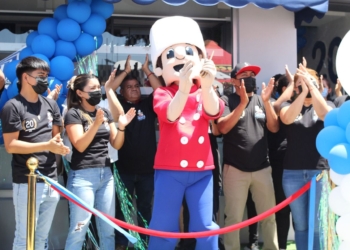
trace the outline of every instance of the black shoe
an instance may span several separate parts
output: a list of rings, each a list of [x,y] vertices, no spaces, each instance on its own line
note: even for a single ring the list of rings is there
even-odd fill
[[[115,249],[116,250],[126,250],[127,248],[127,246],[121,245],[117,245]]]

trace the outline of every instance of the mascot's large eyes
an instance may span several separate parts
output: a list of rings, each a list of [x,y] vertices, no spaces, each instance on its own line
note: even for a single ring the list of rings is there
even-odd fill
[[[173,48],[172,50],[171,48],[167,53],[167,59],[170,59],[175,57],[174,52]]]
[[[193,51],[191,47],[187,47],[185,48],[186,52],[186,55],[190,55],[193,56]]]

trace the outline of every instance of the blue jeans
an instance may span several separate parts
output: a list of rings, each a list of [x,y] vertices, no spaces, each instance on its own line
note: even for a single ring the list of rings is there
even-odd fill
[[[121,179],[125,186],[131,196],[134,197],[134,191],[137,197],[136,199],[137,211],[142,215],[143,219],[147,221],[147,225],[149,225],[151,219],[152,209],[152,203],[154,188],[154,173],[150,174],[139,175],[125,174],[119,174]],[[116,231],[116,244],[127,246],[128,245],[128,241],[126,237],[120,233]],[[119,205],[119,202],[117,202],[117,218],[124,221],[124,217]],[[144,227],[144,223],[142,219],[138,214],[138,225]],[[146,236],[141,234],[142,238],[147,241]]]
[[[190,232],[197,232],[201,231],[214,230],[220,228],[212,221],[213,207],[213,179],[212,170],[195,172],[179,171],[155,170],[155,185],[154,204],[151,222],[149,228],[162,231],[171,232],[179,232],[179,218],[180,210],[183,200],[185,196],[188,207],[190,216],[189,229]],[[172,250],[176,248],[177,239],[169,238],[163,238],[151,236],[148,247],[149,250]],[[208,237],[197,238],[196,249],[201,250],[218,250],[218,235]]]
[[[45,248],[46,241],[49,233],[57,205],[60,197],[58,193],[54,190],[50,188],[47,184],[43,183],[37,183],[36,188],[36,221],[35,244],[35,249],[41,250]],[[19,184],[13,183],[13,199],[15,211],[16,228],[14,241],[13,246],[13,250],[21,250],[26,249],[26,242],[27,234],[26,236],[27,220],[27,204],[28,188],[28,184]]]
[[[291,211],[294,224],[295,238],[296,246],[298,250],[312,250],[308,248],[308,234],[309,212],[309,198],[310,192],[308,191],[301,196],[296,200],[290,204]],[[320,170],[284,170],[283,175],[283,187],[286,197],[290,197],[294,193],[304,186],[306,184],[316,175],[320,173]],[[313,250],[320,250],[319,228],[318,211],[319,204],[321,195],[322,186],[321,182],[316,182],[316,203],[314,235],[314,245]]]
[[[86,202],[86,203],[100,211],[114,217],[115,215],[115,194],[114,179],[110,167],[99,167],[97,168],[91,168],[74,171],[75,170],[70,170],[68,174],[68,181],[67,186],[70,191]],[[69,204],[70,208],[70,226],[68,236],[66,243],[65,250],[76,250],[82,248],[87,229],[88,229],[91,217],[91,213],[84,210],[78,206],[70,202]],[[99,218],[96,218],[96,224],[98,232],[100,245],[100,250],[111,250],[115,248],[114,232],[114,228],[109,225]]]

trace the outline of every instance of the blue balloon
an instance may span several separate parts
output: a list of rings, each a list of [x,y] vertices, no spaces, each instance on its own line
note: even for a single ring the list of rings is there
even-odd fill
[[[329,154],[329,158],[328,161],[330,166],[332,170],[339,174],[344,175],[349,174],[350,172],[350,144],[346,143],[341,143],[332,148]]]
[[[71,3],[69,3],[67,9],[67,13],[68,17],[78,22],[79,23],[84,23],[89,17],[91,13],[91,10],[90,5],[84,2],[80,1],[75,1]]]
[[[64,4],[59,6],[54,10],[54,14],[53,17],[59,21],[63,20],[64,19],[68,18],[67,13],[67,9],[68,5],[66,4]]]
[[[346,101],[339,109],[337,116],[337,120],[340,127],[341,127],[345,130],[347,127],[348,123],[350,123],[350,111],[349,113],[350,107],[350,101]]]
[[[66,80],[63,84],[62,82],[62,88],[60,93],[63,95],[67,95],[68,93],[67,82]]]
[[[31,48],[29,47],[28,47],[24,48],[24,49],[20,51],[19,55],[19,59],[21,60],[33,54],[33,52]]]
[[[49,78],[48,76],[49,85],[49,89],[51,90],[55,89],[56,85],[62,85],[62,88],[63,88],[62,82],[56,78],[51,76]],[[61,90],[60,92],[62,92],[62,89]]]
[[[38,31],[34,31],[32,32],[28,35],[26,39],[26,43],[27,47],[31,47],[32,42],[35,37],[39,35]]]
[[[62,103],[63,105],[66,99],[66,96],[64,95],[59,95],[58,99],[56,101],[60,110],[61,114],[62,114],[63,108]]]
[[[14,60],[10,62],[5,64],[3,70],[3,72],[6,78],[11,82],[16,78],[16,68],[19,62],[19,60]]]
[[[91,14],[87,21],[82,24],[81,23],[81,27],[84,32],[89,34],[93,36],[97,36],[102,34],[105,31],[106,27],[106,23],[105,19],[101,16],[97,14]]]
[[[32,43],[32,49],[35,54],[42,54],[49,58],[50,58],[54,55],[55,51],[55,41],[50,36],[46,35],[37,35],[39,36],[35,37]]]
[[[98,14],[102,16],[105,19],[109,18],[113,13],[114,11],[114,5],[110,3],[105,2],[101,0],[93,0],[91,4],[91,9],[92,13]]]
[[[86,56],[92,53],[96,48],[96,42],[94,38],[90,35],[85,33],[82,33],[79,37],[74,43],[78,54],[82,57]]]
[[[97,39],[97,46],[96,50],[100,48],[102,46],[103,42],[103,36],[101,35],[97,36],[94,38]]]
[[[324,121],[324,125],[325,127],[332,126],[339,126],[338,122],[337,117],[339,110],[339,108],[334,108],[336,109],[333,109],[326,114]]]
[[[111,3],[117,3],[121,1],[122,0],[103,0],[104,2]],[[152,2],[151,3],[155,2],[153,1],[155,0],[151,0]],[[140,3],[138,4],[140,4],[144,3],[142,2]]]
[[[50,61],[47,56],[40,54],[33,54],[30,56],[35,57],[36,57],[47,62],[50,68]]]
[[[38,31],[40,35],[47,35],[54,39],[56,42],[59,38],[57,33],[57,29],[58,21],[54,18],[48,17],[41,20],[38,25]]]
[[[349,144],[350,142],[350,122],[347,127],[345,132],[347,141],[348,141]]]
[[[7,93],[7,89],[4,89],[1,95],[0,100],[0,112],[4,106],[9,99]],[[0,121],[1,123],[1,119]]]
[[[70,41],[70,42],[74,41],[78,38],[81,33],[81,28],[79,24],[75,21],[69,18],[65,19],[64,19],[59,22],[57,27],[57,31],[59,38],[65,41]]]
[[[345,134],[345,130],[337,126],[328,126],[321,130],[317,136],[316,141],[316,147],[318,151],[324,158],[328,159],[330,150],[335,146],[341,143],[347,143],[346,137]]]
[[[17,86],[18,78],[17,78],[8,86],[7,91],[8,100],[9,99],[11,99],[19,94],[18,88]]]
[[[56,48],[54,56],[61,56],[59,55],[65,56],[71,59],[75,58],[77,51],[76,53],[76,49],[74,43],[61,40],[57,40],[59,41],[56,41]]]
[[[93,0],[68,0],[68,3],[76,2],[77,1],[81,1],[86,3],[90,5],[92,1]]]
[[[74,65],[71,59],[67,57],[63,56],[56,56],[58,57],[54,57],[51,61],[51,69],[50,74],[56,78],[61,81],[64,81],[69,79],[73,76],[74,72]]]

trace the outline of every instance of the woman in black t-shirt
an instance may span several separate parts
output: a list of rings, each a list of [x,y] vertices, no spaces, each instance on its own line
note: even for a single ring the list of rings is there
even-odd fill
[[[324,127],[323,122],[325,115],[335,106],[330,102],[326,102],[319,89],[320,84],[320,80],[315,70],[307,69],[300,65],[297,73],[294,79],[295,90],[298,95],[292,103],[283,103],[281,107],[280,116],[282,122],[286,125],[286,129],[288,146],[284,160],[283,187],[286,197],[290,196],[297,191],[308,182],[323,169],[328,169],[327,161],[318,152],[316,148],[316,136]],[[306,192],[294,202],[290,204],[294,225],[296,246],[298,250],[308,249],[308,236],[309,192]],[[315,217],[314,240],[314,250],[320,250],[319,227],[317,214],[321,191],[321,183],[316,183],[316,204]]]
[[[89,74],[80,74],[71,82],[67,98],[68,111],[65,117],[65,128],[73,148],[73,152],[71,162],[71,168],[68,174],[68,181],[67,185],[68,189],[88,204],[109,215],[115,217],[115,191],[113,175],[110,168],[110,161],[108,153],[108,141],[115,149],[120,149],[124,141],[124,130],[126,125],[132,120],[135,115],[135,109],[130,109],[127,114],[119,116],[118,128],[116,129],[111,113],[106,109],[95,106],[101,101],[101,95],[100,84],[96,76]],[[89,225],[91,214],[87,212],[70,202],[70,226],[65,248],[67,250],[72,250],[81,249],[85,238],[85,235]],[[100,241],[100,250],[111,250],[115,248],[114,237],[114,229],[97,217],[96,222]],[[109,81],[114,79],[114,72],[112,72]]]

